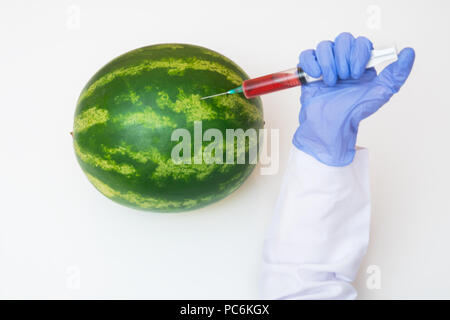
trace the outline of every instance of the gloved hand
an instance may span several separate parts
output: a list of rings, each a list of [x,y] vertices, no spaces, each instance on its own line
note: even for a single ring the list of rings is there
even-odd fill
[[[318,45],[316,50],[306,50],[300,54],[299,66],[309,75],[316,78],[323,76],[323,81],[313,82],[303,86],[300,100],[302,105],[299,118],[300,124],[293,138],[293,144],[299,149],[311,155],[326,165],[335,166],[345,166],[352,162],[355,152],[355,146],[358,128],[360,121],[374,113],[390,99],[400,88],[408,77],[414,63],[415,53],[412,48],[404,48],[398,56],[398,60],[389,65],[377,76],[375,68],[365,69],[371,55],[372,43],[365,37],[354,38],[350,33],[342,33],[333,41],[323,41]]]

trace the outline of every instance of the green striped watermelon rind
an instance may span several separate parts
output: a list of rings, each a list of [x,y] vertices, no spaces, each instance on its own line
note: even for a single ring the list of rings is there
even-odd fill
[[[162,44],[135,49],[114,59],[97,72],[89,81],[80,94],[75,114],[73,141],[78,162],[92,184],[103,194],[114,201],[133,208],[162,212],[177,212],[196,209],[222,199],[240,187],[254,169],[254,164],[225,164],[175,165],[170,158],[170,151],[177,143],[170,140],[171,132],[177,128],[186,128],[193,134],[193,121],[202,121],[203,132],[210,128],[217,128],[225,134],[225,129],[259,129],[263,127],[263,112],[260,98],[247,100],[241,95],[224,96],[200,101],[200,97],[228,90],[240,84],[249,77],[235,63],[216,52],[202,47],[185,44]],[[240,152],[248,153],[248,144],[246,150],[235,150],[236,155]],[[205,142],[203,148],[210,143]]]

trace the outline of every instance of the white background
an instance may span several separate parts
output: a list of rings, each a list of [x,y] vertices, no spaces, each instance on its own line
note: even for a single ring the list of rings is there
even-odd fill
[[[21,1],[3,0],[0,5],[0,169],[0,298],[258,298],[258,284],[263,236],[276,199],[297,119],[300,92],[298,88],[263,97],[266,128],[280,128],[280,173],[262,177],[257,170],[237,193],[218,203],[194,212],[170,215],[141,212],[120,206],[105,198],[90,185],[76,162],[70,135],[76,101],[83,86],[98,69],[113,58],[134,48],[157,43],[178,42],[202,45],[222,53],[236,62],[252,77],[296,66],[300,50],[313,47],[321,40],[332,39],[342,31],[368,36],[378,49],[396,43],[398,47],[413,46],[417,53],[416,65],[406,85],[382,110],[361,124],[358,144],[369,148],[373,204],[370,246],[355,284],[362,299],[387,298],[450,298],[449,255],[450,231],[450,151],[449,56],[450,2],[446,1],[212,1]],[[366,285],[367,269],[372,264],[381,269],[381,290],[370,290]]]

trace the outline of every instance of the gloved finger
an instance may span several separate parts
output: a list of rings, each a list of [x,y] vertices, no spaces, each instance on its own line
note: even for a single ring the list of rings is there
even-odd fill
[[[405,48],[398,54],[398,60],[392,63],[385,68],[379,75],[376,80],[379,84],[388,89],[391,93],[391,95],[399,91],[400,88],[404,83],[408,77],[412,69],[414,63],[415,57],[415,53],[414,49],[410,48]]]
[[[317,60],[322,71],[323,81],[326,85],[331,86],[335,85],[337,81],[337,74],[334,55],[334,46],[333,42],[329,41],[323,41],[318,44],[316,51]]]
[[[371,41],[365,37],[358,37],[354,42],[351,52],[350,57],[350,65],[351,77],[354,79],[359,79],[363,73],[369,60],[370,60],[371,52],[373,50],[373,46]]]
[[[377,73],[374,67],[370,67],[372,68],[365,69],[365,70],[360,78],[357,80],[356,81],[361,84],[361,83],[365,83],[373,81],[377,76]]]
[[[371,68],[365,70],[359,79],[348,79],[341,83],[344,87],[349,86],[349,87],[355,85],[361,85],[371,83],[377,78],[377,73],[375,69],[376,68],[371,67]]]
[[[315,51],[311,49],[301,52],[301,53],[299,57],[299,65],[306,73],[312,77],[317,78],[319,78],[322,74],[322,72],[316,58]]]
[[[335,40],[334,49],[335,62],[337,71],[339,78],[344,80],[350,78],[350,56],[352,47],[355,40],[352,34],[346,32],[338,35]]]

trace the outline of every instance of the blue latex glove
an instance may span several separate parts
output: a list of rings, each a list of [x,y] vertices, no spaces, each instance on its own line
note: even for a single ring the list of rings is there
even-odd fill
[[[403,49],[398,56],[398,60],[389,65],[377,76],[374,68],[364,69],[370,58],[372,43],[365,37],[354,38],[350,33],[342,33],[333,41],[322,41],[315,50],[307,50],[301,53],[299,65],[307,74],[313,77],[323,76],[323,81],[312,82],[302,87],[301,102],[302,106],[299,117],[300,125],[293,138],[293,144],[299,149],[311,155],[326,165],[335,166],[345,166],[352,162],[355,152],[355,146],[358,128],[360,121],[374,113],[390,99],[400,88],[406,80],[413,66],[415,55],[414,50],[410,48]]]

